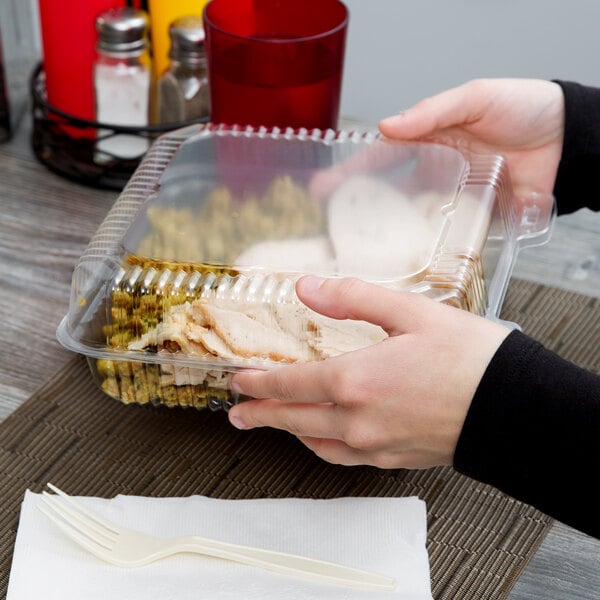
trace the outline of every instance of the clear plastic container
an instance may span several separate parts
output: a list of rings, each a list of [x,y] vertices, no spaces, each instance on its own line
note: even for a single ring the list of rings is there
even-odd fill
[[[243,129],[201,124],[165,134],[154,143],[78,262],[73,276],[70,309],[57,330],[58,340],[69,349],[87,356],[95,380],[107,394],[121,401],[225,410],[238,400],[229,389],[230,374],[247,367],[267,369],[290,362],[320,360],[383,340],[386,333],[370,323],[330,320],[307,309],[295,295],[295,280],[304,273],[335,277],[354,276],[396,290],[418,293],[492,319],[498,318],[515,259],[521,247],[543,243],[549,238],[555,216],[554,198],[532,194],[525,200],[514,199],[504,158],[497,155],[476,155],[438,144],[391,142],[372,132]]]

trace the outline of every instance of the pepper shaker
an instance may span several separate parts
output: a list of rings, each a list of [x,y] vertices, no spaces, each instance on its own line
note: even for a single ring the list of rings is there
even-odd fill
[[[153,62],[153,74],[156,81],[168,66],[170,45],[169,27],[177,18],[188,15],[202,16],[207,0],[148,0],[147,4],[150,16],[151,23],[150,27],[151,31],[151,39]]]
[[[158,79],[156,102],[157,118],[160,123],[174,123],[205,118],[208,119],[210,112],[210,104],[207,65],[204,43],[204,31],[201,16],[185,16],[176,19],[169,27],[169,32],[171,43],[169,56],[170,64]]]
[[[151,84],[151,68],[148,45],[149,17],[144,10],[126,7],[107,10],[100,14],[96,21],[96,28],[98,33],[97,56],[94,68],[94,80],[96,100],[96,119],[99,123],[137,127],[147,126],[149,122],[149,103]],[[117,133],[107,130],[100,130],[96,144],[95,162],[104,164],[115,160],[141,158],[149,146],[149,139],[141,135]]]

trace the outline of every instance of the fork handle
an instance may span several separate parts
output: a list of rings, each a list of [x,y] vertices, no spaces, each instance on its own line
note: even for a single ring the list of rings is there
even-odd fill
[[[184,552],[197,553],[261,568],[286,575],[292,575],[327,583],[347,586],[364,589],[387,591],[393,591],[396,587],[396,580],[387,576],[334,563],[292,554],[218,541],[197,536],[186,536],[177,540]]]

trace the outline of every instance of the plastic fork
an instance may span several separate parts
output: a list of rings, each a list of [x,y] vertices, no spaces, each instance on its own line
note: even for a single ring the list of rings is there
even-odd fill
[[[110,521],[81,504],[49,482],[46,486],[56,494],[43,491],[43,505],[38,508],[71,539],[101,560],[122,567],[138,567],[178,553],[194,553],[235,562],[272,571],[280,574],[304,578],[325,583],[370,590],[393,591],[397,583],[391,577],[321,560],[254,547],[239,545],[197,536],[187,536],[172,538],[160,538],[129,529]]]

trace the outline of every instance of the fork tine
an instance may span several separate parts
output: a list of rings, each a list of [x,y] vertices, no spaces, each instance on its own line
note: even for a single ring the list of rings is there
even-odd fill
[[[94,540],[84,535],[77,529],[73,527],[65,521],[58,518],[43,507],[38,505],[38,509],[48,518],[59,527],[64,534],[80,546],[99,558],[106,560],[106,557],[110,550],[99,544]]]
[[[56,486],[49,482],[48,481],[47,487],[54,492],[80,513],[84,514],[97,523],[115,534],[119,533],[118,527],[112,522],[104,518],[96,512],[80,504],[72,497],[67,494]]]
[[[88,520],[87,517],[78,514],[70,508],[61,504],[56,498],[44,492],[41,499],[45,506],[46,513],[53,514],[55,522],[59,521],[77,532],[88,539],[110,550],[114,545],[118,536],[102,529],[96,524]]]
[[[107,527],[98,520],[106,521],[92,511],[82,506],[63,492],[60,493],[60,498],[43,490],[42,500],[55,516],[68,523],[68,525],[77,530],[84,535],[109,549],[113,547],[118,537],[118,529],[113,525]]]

